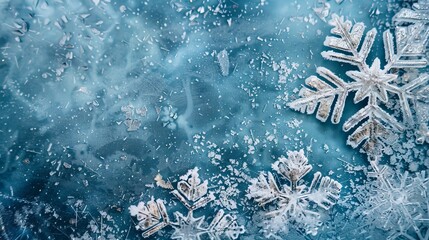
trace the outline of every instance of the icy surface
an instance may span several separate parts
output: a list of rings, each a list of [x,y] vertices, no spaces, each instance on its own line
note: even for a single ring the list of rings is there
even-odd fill
[[[429,0],[301,0],[0,0],[0,239],[268,239],[429,239],[428,179],[429,155],[429,77],[428,72]]]

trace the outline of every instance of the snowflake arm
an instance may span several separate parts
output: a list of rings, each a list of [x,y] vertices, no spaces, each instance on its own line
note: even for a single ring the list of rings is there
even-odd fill
[[[263,206],[271,202],[276,200],[281,194],[281,193],[272,173],[268,172],[268,174],[264,173],[260,173],[259,177],[257,179],[253,179],[252,178],[250,188],[249,186],[247,197],[249,198],[253,198],[257,203],[258,201],[259,206]]]
[[[141,202],[136,206],[133,205],[129,207],[130,213],[132,217],[137,217],[138,223],[136,227],[137,230],[143,230],[142,237],[148,237],[162,229],[170,224],[169,218],[165,206],[161,200],[157,199],[156,201],[152,200],[146,203]]]
[[[418,98],[419,91],[414,91],[422,86],[427,86],[427,85],[429,81],[429,75],[427,74],[421,74],[419,77],[401,87],[401,91],[397,93],[400,100],[401,108],[403,112],[405,120],[409,123],[413,123],[413,120],[411,108],[409,103],[410,99],[412,101]]]
[[[425,56],[426,52],[426,47],[428,43],[429,31],[428,22],[429,24],[429,4],[423,1],[419,1],[418,3],[413,4],[413,9],[401,9],[393,18],[393,22],[395,23],[396,53],[394,51],[393,35],[389,31],[385,31],[383,37],[384,41],[388,66],[395,68],[404,68],[411,67],[416,68],[427,67],[428,61]]]
[[[383,39],[385,46],[385,52],[386,60],[388,64],[387,66],[391,68],[409,68],[411,67],[416,68],[421,68],[427,66],[428,62],[426,58],[422,57],[418,52],[416,53],[410,52],[411,50],[406,49],[412,47],[407,43],[401,43],[399,39],[400,39],[400,35],[407,33],[396,33],[397,45],[397,50],[396,54],[393,40],[393,34],[389,31],[385,31],[383,34]],[[405,59],[408,57],[419,57],[414,59]],[[405,54],[408,50],[409,54]]]
[[[210,224],[208,228],[208,232],[212,239],[214,239],[218,240],[223,239],[222,236],[223,234],[229,238],[230,239],[238,239],[239,235],[245,232],[244,227],[237,224],[236,217],[232,215],[228,214],[226,214],[223,210],[219,210],[216,215]]]
[[[359,51],[358,49],[366,26],[362,23],[358,23],[354,25],[349,21],[344,21],[344,18],[334,14],[329,24],[335,27],[330,31],[334,36],[329,36],[325,39],[324,44],[326,46],[338,50],[347,52],[351,54],[345,54],[330,50],[322,52],[322,56],[328,60],[346,63],[357,66],[361,69],[366,67],[366,60],[374,42],[377,31],[374,28],[367,32],[367,33]]]
[[[302,149],[299,151],[287,151],[287,158],[283,157],[278,158],[280,159],[273,164],[272,163],[272,168],[280,174],[285,178],[288,179],[291,184],[293,191],[296,187],[296,183],[300,180],[312,170],[312,166],[308,162],[308,158],[304,155],[304,151]]]
[[[319,106],[316,116],[320,121],[325,122],[329,116],[331,110],[331,106],[334,104],[335,96],[338,96],[334,108],[331,121],[335,124],[339,123],[345,106],[345,102],[349,92],[357,89],[360,85],[360,83],[347,83],[328,69],[323,67],[317,67],[317,73],[327,81],[337,87],[336,89],[316,76],[312,76],[306,79],[306,85],[315,89],[315,90],[305,87],[301,89],[299,95],[301,98],[294,101],[288,104],[289,107],[302,113],[313,114],[318,106]]]
[[[181,177],[182,180],[177,183],[178,189],[172,191],[172,194],[178,198],[180,202],[186,206],[190,210],[194,210],[201,207],[205,206],[210,201],[214,200],[214,196],[210,193],[206,196],[208,192],[208,181],[206,180],[203,182],[199,179],[198,168],[193,168],[195,169],[190,170],[187,174]]]
[[[335,203],[339,198],[339,196],[342,186],[340,183],[326,176],[322,178],[322,174],[319,172],[315,172],[313,180],[310,186],[310,190],[309,198],[314,202],[318,204],[318,206],[326,210],[330,209]]]

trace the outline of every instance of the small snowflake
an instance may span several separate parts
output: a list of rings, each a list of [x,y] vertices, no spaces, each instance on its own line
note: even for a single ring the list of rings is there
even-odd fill
[[[320,172],[315,173],[310,186],[308,187],[299,181],[312,170],[312,166],[308,162],[303,150],[298,151],[288,151],[287,157],[280,157],[271,167],[284,179],[288,181],[289,185],[282,185],[280,188],[271,172],[265,173],[261,173],[259,177],[251,180],[251,185],[248,189],[247,197],[252,199],[257,202],[260,206],[268,208],[264,215],[268,221],[266,226],[272,231],[284,232],[288,232],[288,226],[292,225],[299,230],[303,229],[306,234],[316,235],[319,227],[321,224],[320,220],[321,214],[313,207],[312,203],[326,210],[330,209],[338,198],[342,187],[340,183],[328,177],[322,177]]]

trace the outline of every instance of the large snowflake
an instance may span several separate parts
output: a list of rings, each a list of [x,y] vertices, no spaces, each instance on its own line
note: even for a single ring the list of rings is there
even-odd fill
[[[388,239],[394,239],[429,240],[429,179],[425,171],[419,172],[413,175],[407,172],[400,174],[395,172],[390,168],[386,166],[377,166],[373,165],[374,172],[370,172],[369,176],[376,179],[361,188],[356,195],[359,205],[354,211],[355,215],[361,216],[367,224],[368,229],[375,228],[381,229],[389,233]]]
[[[262,172],[259,177],[251,180],[251,184],[248,189],[247,197],[253,199],[261,206],[266,208],[264,215],[267,231],[271,234],[275,234],[288,231],[290,225],[294,226],[296,230],[300,231],[304,230],[306,234],[316,235],[319,227],[321,223],[320,219],[321,215],[316,206],[326,210],[330,209],[335,203],[339,196],[342,185],[338,182],[326,176],[324,178],[319,171],[315,173],[310,186],[306,186],[300,180],[312,170],[312,166],[308,162],[303,150],[298,151],[288,151],[287,157],[280,157],[271,167],[290,184],[279,186],[274,176],[271,172],[266,173]]]
[[[170,221],[168,212],[163,200],[159,199],[153,199],[147,202],[139,202],[137,206],[132,206],[129,208],[131,216],[137,217],[138,223],[135,229],[143,231],[142,236],[146,238],[154,234],[167,226],[171,226],[174,230],[170,239],[178,239],[189,240],[194,239],[198,240],[203,239],[237,239],[240,234],[244,233],[244,228],[238,224],[234,215],[226,214],[223,210],[219,210],[212,220],[210,224],[205,223],[205,216],[198,217],[194,217],[194,211],[204,206],[208,203],[215,199],[214,195],[208,192],[208,181],[201,182],[198,172],[198,168],[194,168],[180,178],[182,180],[177,183],[177,188],[171,192],[188,210],[188,213],[185,215],[178,211],[174,211],[175,221]],[[172,184],[162,183],[166,188],[170,188]],[[159,183],[163,181],[158,179]]]
[[[363,143],[363,149],[369,156],[378,156],[385,145],[393,142],[396,132],[400,132],[410,126],[414,126],[414,120],[412,108],[417,100],[422,98],[422,90],[429,80],[428,74],[423,74],[407,82],[402,81],[399,69],[421,68],[427,66],[428,62],[425,55],[429,33],[428,22],[429,24],[428,4],[422,1],[414,5],[414,10],[403,9],[394,16],[396,42],[390,31],[386,30],[383,35],[386,63],[383,68],[379,58],[375,58],[371,64],[366,63],[378,31],[374,28],[369,30],[364,37],[365,25],[361,22],[354,24],[334,14],[329,24],[334,28],[330,31],[334,36],[327,36],[324,45],[335,50],[323,51],[322,56],[328,60],[354,65],[358,69],[345,72],[352,81],[346,81],[325,67],[318,67],[317,72],[322,78],[313,75],[305,80],[308,87],[302,88],[299,94],[300,98],[288,104],[292,109],[312,114],[317,110],[316,117],[324,123],[331,114],[331,122],[336,124],[340,122],[349,94],[355,92],[353,101],[356,105],[362,102],[367,104],[343,123],[343,131],[348,132],[355,129],[349,136],[347,143],[355,148]],[[402,115],[400,120],[390,111],[386,111],[386,104],[391,104],[396,99],[399,103]]]

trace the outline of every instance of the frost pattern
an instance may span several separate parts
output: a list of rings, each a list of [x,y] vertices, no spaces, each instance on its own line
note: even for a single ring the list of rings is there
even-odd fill
[[[185,215],[178,211],[174,211],[175,222],[171,221],[163,200],[159,199],[153,199],[147,202],[141,202],[136,206],[134,205],[129,207],[130,215],[137,218],[138,222],[135,229],[143,231],[142,236],[146,238],[154,234],[167,226],[173,227],[174,231],[171,236],[171,239],[208,239],[237,239],[240,234],[244,233],[244,228],[238,224],[234,215],[226,214],[223,210],[219,210],[209,225],[204,221],[206,216],[198,217],[194,217],[194,211],[205,206],[216,198],[214,195],[208,191],[208,180],[202,181],[200,180],[197,167],[188,171],[188,173],[180,177],[181,180],[177,183],[176,189],[171,192],[188,210],[188,213]]]
[[[351,21],[346,20],[334,14],[329,24],[334,28],[330,31],[334,36],[326,37],[324,45],[335,50],[323,51],[322,56],[327,60],[345,63],[355,66],[357,70],[346,71],[346,75],[354,81],[347,82],[325,67],[318,67],[317,72],[322,78],[313,75],[305,80],[308,87],[302,88],[299,94],[300,98],[287,105],[293,109],[303,113],[312,114],[317,110],[316,117],[324,123],[331,114],[331,122],[335,124],[339,123],[343,114],[347,98],[350,93],[355,92],[353,102],[357,104],[365,100],[367,104],[343,123],[343,129],[346,133],[354,129],[348,138],[347,143],[355,148],[363,143],[363,151],[372,156],[379,156],[384,146],[389,145],[395,140],[394,132],[400,132],[415,124],[411,108],[418,95],[416,91],[427,84],[429,78],[428,74],[422,74],[406,83],[398,83],[400,76],[396,69],[409,68],[421,68],[426,66],[428,61],[425,57],[429,29],[427,25],[428,21],[427,14],[428,4],[414,4],[414,10],[404,10],[395,15],[394,20],[396,25],[395,34],[395,43],[392,35],[388,30],[383,33],[386,59],[386,63],[382,69],[380,59],[376,57],[371,65],[366,62],[373,45],[377,32],[375,28],[371,29],[364,35],[365,25],[360,22],[353,25]],[[381,102],[385,105],[392,100],[392,94],[397,96],[402,112],[402,122],[382,107]]]
[[[262,207],[267,209],[264,214],[267,221],[266,226],[270,228],[269,232],[287,232],[290,224],[299,230],[304,230],[306,234],[316,235],[319,227],[323,224],[320,220],[321,215],[317,209],[313,208],[312,204],[316,204],[321,209],[328,210],[334,205],[339,196],[342,186],[340,183],[326,176],[323,178],[320,172],[316,172],[309,187],[299,181],[312,170],[312,166],[308,162],[303,150],[287,152],[287,158],[282,156],[271,167],[284,179],[290,184],[279,186],[272,172],[265,173],[265,172],[260,173],[259,177],[251,180],[251,184],[248,189],[247,197],[254,200]]]

